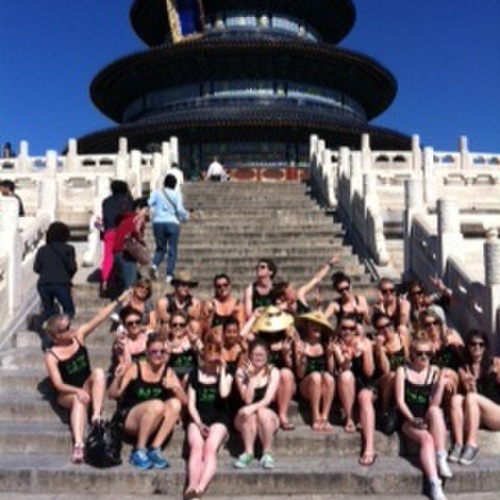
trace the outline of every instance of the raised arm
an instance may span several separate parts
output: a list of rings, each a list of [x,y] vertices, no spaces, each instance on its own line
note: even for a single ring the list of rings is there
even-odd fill
[[[302,303],[307,304],[307,294],[309,293],[323,280],[330,270],[332,270],[336,264],[340,261],[340,257],[336,255],[333,255],[328,262],[323,265],[316,273],[307,283],[300,287],[297,293],[299,299]]]

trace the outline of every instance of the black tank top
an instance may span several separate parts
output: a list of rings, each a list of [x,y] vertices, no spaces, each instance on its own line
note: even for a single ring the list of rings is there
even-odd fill
[[[167,298],[167,305],[166,312],[170,315],[176,312],[180,311],[186,313],[188,313],[189,308],[193,305],[193,300],[191,296],[188,296],[186,300],[182,306],[178,306],[174,295],[170,294],[164,296]]]
[[[362,313],[351,311],[345,311],[341,298],[334,299],[338,305],[339,309],[335,314],[337,321],[337,325],[343,317],[347,315],[354,318],[357,323],[363,323],[364,316]],[[358,306],[359,302],[358,296],[354,296],[355,305]]]
[[[150,382],[143,380],[140,361],[137,364],[137,378],[131,380],[124,393],[119,404],[120,408],[131,408],[140,403],[151,400],[157,400],[165,401],[171,398],[174,394],[170,389],[166,389],[163,384],[163,381],[168,369],[166,365],[158,381]]]
[[[264,295],[262,295],[258,292],[256,283],[253,283],[252,288],[252,310],[255,310],[261,307],[266,307],[272,304],[271,299],[270,292]]]
[[[178,377],[182,378],[182,377],[196,368],[198,364],[197,361],[197,356],[193,348],[190,348],[186,350],[178,353],[171,352],[168,364],[174,371]]]
[[[495,372],[490,369],[486,375],[477,379],[476,384],[477,389],[478,393],[486,397],[496,403],[497,405],[500,404],[500,385],[497,381],[497,376]],[[492,359],[491,364],[491,368],[493,368],[494,359]]]
[[[306,376],[312,373],[317,372],[325,372],[327,363],[326,360],[326,356],[324,352],[317,356],[306,356],[306,367],[305,374]]]
[[[434,383],[435,373],[430,365],[426,378],[426,382],[423,384],[415,384],[409,381],[407,367],[405,367],[405,376],[404,399],[406,404],[415,418],[424,418],[425,415],[429,406]]]
[[[216,303],[217,303],[214,299],[214,314],[213,312],[211,327],[216,327],[222,325],[223,325],[226,320],[227,319],[233,317],[237,306],[239,305],[240,301],[236,299],[233,309],[229,314],[225,315],[224,315],[217,313]]]
[[[456,371],[458,370],[462,363],[462,358],[458,347],[451,344],[449,344],[443,347],[432,356],[431,363],[441,368],[449,368]]]
[[[405,350],[403,346],[399,349],[400,350],[390,353],[386,353],[389,363],[390,367],[390,371],[395,372],[398,367],[403,366],[406,362]]]
[[[71,357],[66,360],[61,360],[52,349],[50,352],[58,361],[58,366],[61,378],[65,384],[81,388],[89,377],[90,377],[91,373],[90,363],[87,349],[75,338],[75,340],[79,346],[76,352]]]

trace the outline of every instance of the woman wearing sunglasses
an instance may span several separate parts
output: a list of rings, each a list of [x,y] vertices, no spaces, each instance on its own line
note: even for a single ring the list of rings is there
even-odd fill
[[[101,368],[91,369],[88,352],[85,344],[87,337],[103,323],[113,311],[117,305],[127,303],[130,297],[130,292],[126,291],[115,301],[110,303],[100,311],[88,322],[80,326],[74,326],[70,318],[66,315],[53,315],[46,321],[45,330],[53,343],[53,347],[46,352],[45,363],[49,377],[57,394],[57,403],[70,411],[70,424],[74,442],[74,446],[71,459],[73,463],[82,463],[84,459],[84,434],[89,405],[92,409],[92,423],[98,425],[100,422],[106,382],[104,372]]]
[[[408,334],[410,324],[410,303],[405,298],[398,296],[396,287],[393,281],[387,278],[383,278],[379,281],[378,288],[378,299],[373,308],[373,315],[379,313],[383,313],[389,316],[395,327],[403,334]]]
[[[377,381],[377,386],[380,396],[380,406],[381,410],[380,421],[381,430],[388,435],[393,433],[396,429],[397,425],[397,414],[394,407],[394,394],[395,376],[397,368],[406,364],[409,359],[409,338],[397,331],[390,317],[384,313],[379,313],[374,316],[372,321],[375,332],[374,357],[377,371],[380,375]]]
[[[453,396],[450,410],[453,444],[449,457],[450,461],[466,465],[472,464],[475,460],[479,451],[478,442],[478,432],[480,425],[492,430],[500,430],[500,358],[491,356],[489,339],[486,333],[477,330],[473,330],[468,333],[465,344],[464,363],[459,370],[462,393]]]
[[[226,372],[226,366],[222,356],[222,348],[219,343],[207,342],[202,350],[200,366],[190,374],[188,382],[188,409],[190,421],[187,430],[187,438],[189,447],[188,470],[188,485],[184,495],[185,499],[201,498],[211,482],[216,472],[217,466],[217,453],[228,433],[231,420],[228,404],[228,397],[231,391],[233,377]]]
[[[443,413],[440,407],[445,387],[448,382],[448,371],[439,372],[439,368],[430,363],[432,355],[432,344],[424,333],[419,333],[411,344],[409,365],[398,367],[396,374],[395,390],[396,394],[396,403],[403,419],[402,430],[403,434],[420,446],[420,463],[429,485],[429,495],[432,500],[446,500],[439,476],[446,478],[452,478],[452,473],[447,462],[446,443],[446,428]]]
[[[355,316],[345,316],[340,319],[338,327],[338,341],[334,346],[335,364],[338,372],[337,383],[337,388],[341,404],[345,414],[344,430],[348,433],[355,433],[356,427],[353,417],[354,402],[358,402],[359,418],[363,441],[363,448],[358,461],[359,465],[370,466],[375,463],[377,456],[374,449],[375,421],[375,413],[374,404],[376,396],[374,375],[375,369],[372,341],[366,337],[362,328],[358,323]]]
[[[174,371],[185,388],[190,373],[196,369],[198,365],[198,353],[201,348],[201,342],[197,335],[191,329],[191,325],[188,321],[187,315],[182,311],[176,311],[170,316],[167,333],[167,343],[170,353],[169,365]]]
[[[145,327],[145,332],[151,332],[156,330],[156,317],[155,306],[152,298],[152,281],[146,278],[142,278],[136,281],[132,289],[132,295],[129,304],[132,307],[137,311],[141,313],[141,322]]]
[[[158,468],[162,469],[168,467],[169,463],[162,453],[162,447],[165,441],[172,431],[179,417],[182,406],[187,403],[187,397],[174,371],[167,366],[168,354],[163,338],[157,333],[149,335],[146,352],[146,359],[134,363],[126,369],[122,366],[118,366],[112,383],[109,388],[109,397],[118,400],[118,409],[115,417],[123,426],[124,432],[136,438],[135,446],[130,455],[129,460],[131,464],[140,469]],[[150,441],[150,448],[146,448]]]
[[[142,314],[130,305],[128,305],[122,308],[119,315],[122,327],[115,332],[115,340],[112,351],[112,363],[108,373],[112,376],[115,372],[117,367],[121,365],[126,369],[133,363],[139,360],[145,356],[147,342],[148,336],[142,323]]]

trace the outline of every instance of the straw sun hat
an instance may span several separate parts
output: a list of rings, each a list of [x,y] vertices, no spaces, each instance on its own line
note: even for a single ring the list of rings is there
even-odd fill
[[[321,311],[314,311],[307,313],[300,316],[295,319],[295,323],[298,331],[302,334],[305,333],[306,329],[308,323],[313,323],[320,326],[322,331],[325,334],[332,335],[336,332],[325,316]]]
[[[187,271],[180,271],[180,272],[176,274],[174,278],[172,279],[171,284],[173,286],[182,285],[182,284],[186,285],[190,288],[194,288],[198,286],[198,282],[192,279],[192,278],[191,274]]]
[[[294,320],[293,316],[283,311],[279,308],[275,306],[268,306],[260,317],[255,322],[252,328],[252,332],[276,333],[284,330],[293,324]]]

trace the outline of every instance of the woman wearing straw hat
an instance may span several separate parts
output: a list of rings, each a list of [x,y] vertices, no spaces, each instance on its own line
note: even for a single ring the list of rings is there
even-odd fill
[[[295,358],[296,374],[299,381],[299,390],[302,397],[310,403],[312,430],[318,432],[332,432],[333,428],[329,421],[329,415],[334,397],[335,385],[333,374],[334,369],[333,340],[334,331],[321,311],[314,311],[298,317],[295,322],[302,339],[295,344]]]
[[[279,369],[280,373],[280,378],[279,389],[277,394],[278,414],[281,428],[286,431],[292,431],[295,427],[288,419],[288,409],[296,389],[295,377],[292,370],[293,366],[293,356],[292,349],[296,333],[293,327],[293,316],[284,312],[279,308],[275,306],[269,306],[263,311],[255,311],[242,331],[243,333],[250,326],[251,330],[256,337],[264,341],[269,349],[269,363]]]

